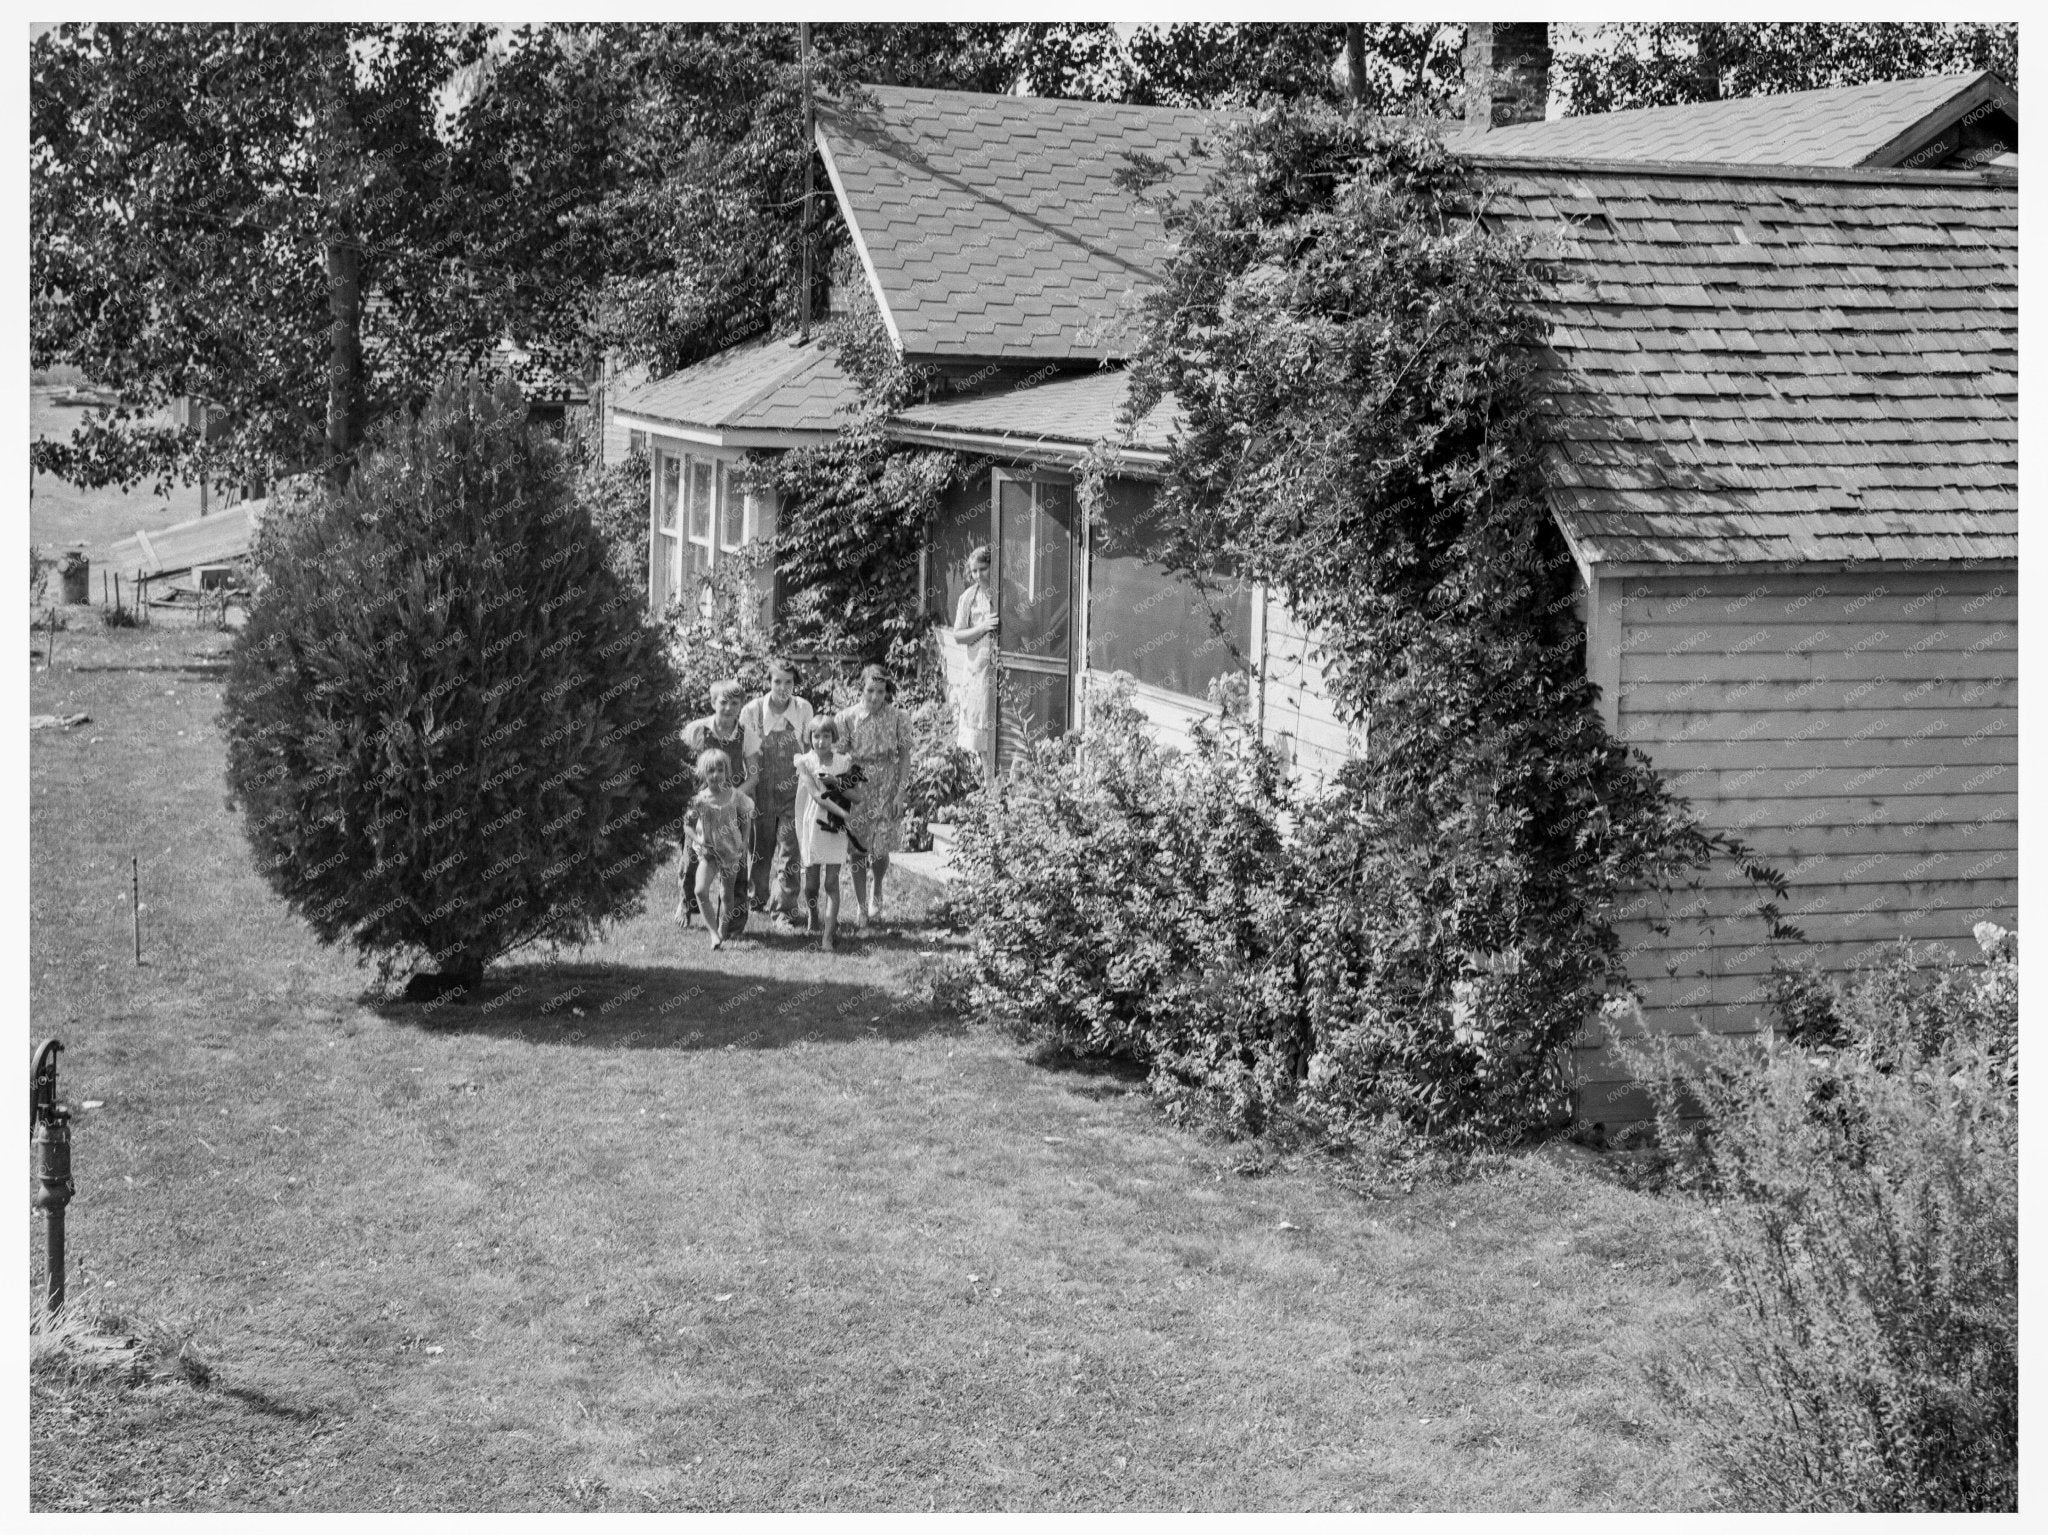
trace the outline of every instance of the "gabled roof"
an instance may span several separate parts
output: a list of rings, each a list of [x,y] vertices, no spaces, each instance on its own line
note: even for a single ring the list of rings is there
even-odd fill
[[[1095,370],[1013,388],[939,399],[902,410],[891,418],[891,434],[916,440],[947,441],[964,446],[992,447],[1005,444],[1079,459],[1098,441],[1109,440],[1125,460],[1140,463],[1163,459],[1180,419],[1177,404],[1170,394],[1141,419],[1127,439],[1117,424],[1128,393],[1128,373],[1119,368]]]
[[[717,446],[774,447],[821,439],[841,429],[858,401],[858,389],[816,336],[804,346],[785,336],[745,343],[657,380],[620,381],[614,390],[614,415],[642,428],[679,434]]]
[[[1597,159],[1850,168],[1936,163],[1914,159],[1969,114],[1987,105],[2017,122],[2018,98],[1993,75],[1975,73],[1750,97],[1679,106],[1630,110],[1507,126],[1476,133],[1460,131],[1446,139],[1449,146],[1475,156]]]
[[[817,143],[881,308],[902,351],[910,358],[1101,360],[1130,356],[1136,332],[1128,322],[1135,298],[1156,279],[1166,236],[1156,207],[1115,182],[1129,155],[1179,160],[1168,190],[1198,192],[1202,171],[1195,145],[1220,124],[1216,114],[1177,109],[877,86],[819,111]]]
[[[1491,211],[1557,264],[1545,306],[1555,326],[1544,361],[1550,388],[1546,482],[1568,537],[1584,562],[1712,562],[2015,558],[2017,553],[2017,177],[1999,173],[1691,171],[1681,168],[1534,168],[1500,164]]]

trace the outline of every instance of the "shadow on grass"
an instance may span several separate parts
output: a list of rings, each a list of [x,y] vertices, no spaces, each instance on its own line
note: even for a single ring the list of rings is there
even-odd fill
[[[257,1388],[238,1386],[226,1386],[218,1388],[221,1395],[238,1401],[255,1413],[301,1423],[310,1422],[322,1416],[318,1408],[285,1402]]]
[[[1075,1079],[1068,1084],[1070,1090],[1081,1096],[1095,1098],[1119,1097],[1148,1081],[1151,1072],[1145,1063],[1125,1058],[1081,1055],[1057,1046],[1041,1043],[1031,1049],[1026,1059],[1036,1068]]]
[[[775,978],[677,966],[640,967],[596,964],[514,964],[490,972],[475,997],[419,1003],[365,995],[363,1005],[389,1022],[444,1034],[481,1034],[598,1048],[703,1050],[783,1048],[795,1044],[908,1039],[965,1029],[957,1020],[936,1013],[922,1001],[881,987],[853,982]]]

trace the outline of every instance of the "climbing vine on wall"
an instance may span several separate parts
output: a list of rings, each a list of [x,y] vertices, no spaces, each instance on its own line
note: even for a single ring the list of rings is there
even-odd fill
[[[1148,307],[1146,339],[1127,410],[1134,420],[1170,391],[1184,416],[1159,506],[1176,563],[1193,572],[1229,566],[1265,583],[1326,642],[1330,693],[1346,719],[1370,722],[1371,748],[1304,817],[1321,903],[1286,941],[1313,1003],[1317,1050],[1369,1096],[1374,1060],[1434,1037],[1443,1055],[1528,1083],[1533,1062],[1556,1058],[1602,995],[1624,984],[1616,925],[1629,901],[1695,884],[1716,856],[1745,859],[1738,843],[1703,831],[1642,756],[1607,735],[1586,672],[1571,557],[1541,495],[1538,352],[1545,330],[1536,305],[1542,273],[1518,243],[1486,226],[1484,181],[1425,134],[1321,105],[1269,109],[1223,136],[1208,191],[1169,210],[1177,250]],[[1782,895],[1782,880],[1744,862],[1745,870]]]
[[[925,373],[900,363],[858,268],[843,258],[834,271],[834,289],[848,296],[847,308],[825,327],[821,340],[860,389],[861,404],[845,427],[826,443],[800,448],[755,466],[754,472],[777,492],[782,511],[775,556],[786,596],[778,617],[778,641],[790,647],[865,661],[885,661],[900,671],[914,670],[924,623],[918,604],[918,560],[942,496],[963,470],[956,454],[907,448],[887,440],[886,419],[929,385]]]

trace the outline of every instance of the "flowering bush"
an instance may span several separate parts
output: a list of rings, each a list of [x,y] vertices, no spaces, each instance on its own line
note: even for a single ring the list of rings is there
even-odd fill
[[[1749,1507],[1872,1510],[2008,1510],[2017,1508],[2017,965],[2010,933],[1982,924],[1977,964],[1931,961],[1903,949],[1846,982],[1803,981],[1798,1006],[1770,1047],[1746,1050],[1734,1041],[1698,1041],[1688,1058],[1633,1049],[1638,1074],[1661,1078],[1665,1136],[1686,1134],[1677,1117],[1682,1103],[1705,1108],[1704,1153],[1693,1174],[1733,1304],[1711,1358],[1690,1357],[1664,1377],[1673,1399],[1698,1418],[1734,1503]]]

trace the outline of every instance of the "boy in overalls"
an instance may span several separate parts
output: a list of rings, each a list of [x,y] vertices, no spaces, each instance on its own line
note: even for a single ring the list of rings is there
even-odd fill
[[[799,678],[794,664],[780,656],[770,661],[770,690],[747,704],[740,714],[741,723],[756,743],[760,758],[755,781],[750,787],[754,800],[751,878],[753,909],[767,910],[771,869],[781,854],[775,908],[783,922],[794,922],[801,862],[796,823],[797,777],[793,759],[806,749],[814,708],[795,691]]]

